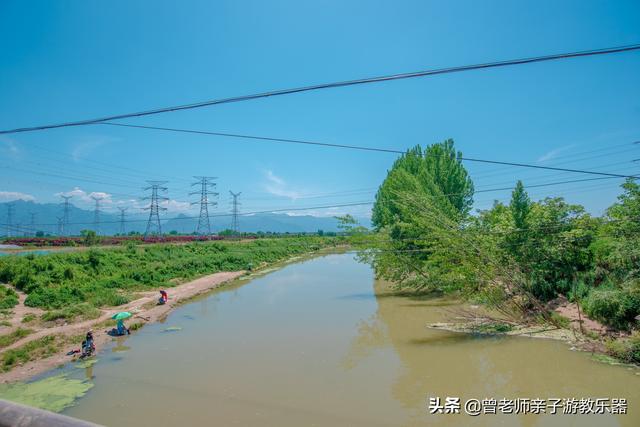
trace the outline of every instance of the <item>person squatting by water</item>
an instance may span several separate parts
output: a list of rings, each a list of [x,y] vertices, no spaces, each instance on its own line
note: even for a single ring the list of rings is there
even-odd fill
[[[90,329],[86,335],[85,339],[82,343],[82,349],[81,354],[81,358],[92,356],[95,351],[95,345],[94,340],[93,333]]]
[[[160,297],[158,301],[158,305],[163,305],[167,303],[168,299],[168,295],[166,291],[164,290],[160,290]]]
[[[117,320],[116,328],[112,328],[110,331],[106,331],[107,334],[111,336],[118,336],[129,335],[130,333],[130,329],[125,326],[123,321],[124,320],[121,319]]]

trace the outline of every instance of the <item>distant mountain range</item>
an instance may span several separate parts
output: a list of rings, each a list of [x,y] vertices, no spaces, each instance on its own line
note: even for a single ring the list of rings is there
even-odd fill
[[[320,217],[308,215],[293,215],[270,213],[265,214],[243,215],[239,217],[239,230],[245,232],[315,232],[319,230],[328,231],[338,231],[336,219],[331,217]],[[11,236],[33,233],[33,229],[54,235],[58,233],[58,217],[62,217],[62,204],[50,203],[42,204],[31,201],[16,200],[12,202],[13,208],[11,227]],[[94,229],[94,212],[70,205],[68,234],[73,235],[79,235],[82,229]],[[176,231],[181,234],[187,234],[195,231],[198,220],[191,215],[169,215],[172,219],[162,221],[163,232]],[[100,235],[111,235],[119,233],[120,229],[119,214],[102,212],[100,216]],[[145,232],[148,215],[144,213],[128,214],[126,218],[125,231]],[[217,232],[229,228],[231,220],[230,216],[220,217],[212,216],[210,220],[212,231]],[[8,207],[9,203],[0,203],[0,236],[5,236],[7,232]],[[370,227],[370,222],[368,218],[357,218],[363,226]],[[34,216],[35,227],[31,227],[33,212]]]

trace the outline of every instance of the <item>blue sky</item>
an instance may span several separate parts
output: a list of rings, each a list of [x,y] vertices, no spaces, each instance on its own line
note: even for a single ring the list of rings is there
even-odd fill
[[[210,1],[66,2],[2,0],[0,8],[0,129],[80,119],[338,80],[636,43],[640,42],[640,3],[636,1],[467,1],[445,2],[417,1]],[[291,138],[399,149],[453,138],[466,156],[623,173],[640,173],[640,145],[631,142],[640,140],[640,52],[383,83],[301,94],[127,120],[128,123]],[[58,201],[57,194],[73,192],[76,205],[89,207],[90,193],[105,193],[107,211],[119,205],[139,206],[145,179],[167,179],[172,212],[186,211],[191,175],[218,176],[219,212],[229,211],[228,190],[241,191],[245,211],[370,201],[396,155],[258,142],[96,125],[0,136],[0,202],[19,197],[44,202]],[[533,199],[559,194],[598,215],[616,199],[620,179],[530,189]],[[517,178],[530,185],[586,177],[574,174],[468,164],[477,189],[512,186]],[[476,208],[489,207],[493,199],[508,200],[510,191],[477,194]],[[348,212],[367,216],[368,207],[309,211],[317,216]]]

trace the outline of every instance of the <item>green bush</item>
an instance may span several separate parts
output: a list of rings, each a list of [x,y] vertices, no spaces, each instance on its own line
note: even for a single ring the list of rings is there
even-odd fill
[[[71,321],[79,318],[82,320],[94,319],[100,316],[100,310],[86,303],[83,303],[57,310],[53,310],[43,314],[40,318],[44,321],[54,321],[59,319],[63,319]]]
[[[46,336],[32,341],[18,348],[5,351],[0,357],[0,363],[2,366],[2,370],[6,372],[12,369],[17,363],[25,363],[29,361],[49,356],[57,352],[60,339],[58,336]]]
[[[0,336],[0,348],[6,347],[14,343],[24,337],[32,333],[33,331],[29,329],[19,328],[7,334]]]
[[[640,332],[636,331],[628,338],[624,339],[610,340],[606,342],[606,346],[609,353],[616,358],[629,363],[640,363]]]
[[[29,323],[34,321],[35,319],[36,321],[36,315],[32,313],[29,313],[25,315],[22,320],[22,323]]]
[[[640,314],[640,292],[633,288],[599,288],[591,291],[587,297],[583,301],[583,308],[586,315],[605,324],[621,329],[628,329],[630,325],[634,322],[636,316]]]
[[[18,296],[16,292],[12,289],[5,286],[0,285],[0,309],[10,309],[14,307],[14,306],[18,304]]]

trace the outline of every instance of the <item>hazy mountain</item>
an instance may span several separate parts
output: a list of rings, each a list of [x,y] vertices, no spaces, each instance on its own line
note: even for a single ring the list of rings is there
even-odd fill
[[[315,232],[319,230],[330,231],[337,231],[337,221],[331,217],[319,217],[308,215],[295,216],[284,214],[267,213],[243,216],[239,216],[239,225],[240,231],[251,232],[263,231],[278,232]],[[63,213],[62,205],[58,203],[41,204],[30,201],[17,200],[12,202],[13,208],[11,236],[22,235],[26,233],[33,233],[31,225],[31,213],[35,214],[35,231],[42,231],[47,234],[58,234],[57,217],[62,217]],[[69,216],[69,233],[73,235],[79,234],[82,229],[94,229],[94,212],[70,205]],[[198,219],[188,215],[180,214],[169,220],[162,220],[163,232],[169,232],[174,230],[180,233],[192,233],[196,228]],[[100,234],[107,235],[119,233],[120,227],[119,214],[101,212],[100,217]],[[135,231],[144,232],[148,215],[144,212],[136,214],[127,213],[126,232]],[[230,216],[218,217],[212,216],[210,220],[213,232],[217,232],[230,227],[231,220]],[[0,203],[0,235],[6,235],[7,216],[9,203]],[[369,227],[371,222],[367,219],[358,218],[364,226]]]

